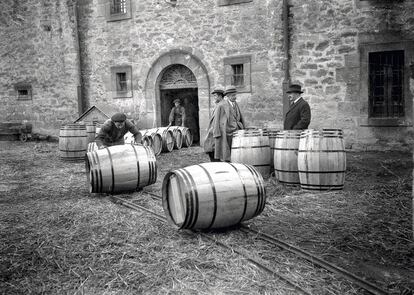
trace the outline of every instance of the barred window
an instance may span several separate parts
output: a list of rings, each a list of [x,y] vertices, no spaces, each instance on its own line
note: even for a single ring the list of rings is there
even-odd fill
[[[369,117],[386,118],[404,117],[404,50],[397,50],[395,51],[373,52],[369,53]]]
[[[233,71],[231,79],[231,84],[237,87],[243,87],[244,85],[244,79],[243,64],[235,64],[237,65],[232,65],[232,71]]]
[[[251,55],[243,55],[241,56],[228,57],[224,58],[224,80],[225,78],[224,85],[234,85],[238,92],[251,92]]]
[[[120,72],[116,73],[116,88],[117,92],[126,92],[127,90],[127,76],[126,72]]]
[[[111,15],[118,14],[123,14],[127,13],[127,11],[126,0],[112,0],[110,4],[110,13]]]

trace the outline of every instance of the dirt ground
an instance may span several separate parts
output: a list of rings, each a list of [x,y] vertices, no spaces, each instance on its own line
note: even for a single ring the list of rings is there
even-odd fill
[[[0,289],[2,294],[248,294],[297,294],[289,286],[256,268],[234,253],[230,253],[188,231],[178,231],[171,226],[163,224],[146,213],[133,211],[112,202],[109,195],[88,194],[84,163],[70,163],[60,161],[56,142],[34,141],[23,143],[16,141],[0,141]],[[395,152],[347,152],[347,170],[344,190],[334,192],[311,192],[281,185],[272,177],[265,179],[267,198],[265,210],[257,217],[247,222],[250,226],[283,239],[346,269],[394,294],[400,294],[414,290],[414,249],[412,223],[412,154]],[[160,155],[157,159],[158,181],[143,190],[160,193],[162,179],[168,171],[209,160],[199,147],[191,147]],[[345,290],[339,285],[328,287],[332,282],[314,280],[307,285],[312,294],[366,294],[358,288]],[[142,200],[153,206],[153,210],[163,214],[161,206],[146,200],[142,192],[119,195],[126,198]],[[266,257],[265,252],[258,252],[258,256]]]

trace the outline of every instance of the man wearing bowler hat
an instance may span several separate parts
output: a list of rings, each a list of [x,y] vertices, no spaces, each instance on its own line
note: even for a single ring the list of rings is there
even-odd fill
[[[236,101],[237,97],[236,94],[237,92],[234,86],[230,86],[225,88],[224,94],[225,98],[218,104],[215,113],[215,118],[213,124],[213,136],[215,140],[215,151],[214,158],[229,162],[231,157],[231,153],[232,137],[234,132],[241,129],[244,129],[245,123],[239,107]]]
[[[216,117],[216,112],[218,105],[223,99],[224,95],[224,91],[220,88],[215,88],[212,93],[215,104],[215,105],[212,112],[210,116],[209,125],[207,129],[207,134],[204,143],[204,150],[209,156],[211,162],[216,162],[220,161],[220,159],[215,157],[217,145],[215,143],[215,139],[213,136],[214,133],[216,128],[219,128],[219,125],[217,123]]]
[[[285,116],[284,125],[284,130],[298,130],[307,129],[310,123],[311,119],[311,112],[309,104],[300,96],[303,92],[300,85],[296,84],[291,84],[286,92],[288,95],[290,106]]]
[[[181,101],[180,99],[176,99],[172,102],[174,103],[174,107],[171,110],[169,117],[169,123],[168,127],[171,126],[180,126],[184,127],[185,117],[186,116],[185,112],[185,108],[182,106],[181,105]]]
[[[134,136],[136,143],[140,143],[141,135],[139,131],[135,125],[131,121],[127,119],[125,113],[116,113],[103,124],[98,134],[95,139],[97,145],[99,149],[101,149],[109,146],[120,145],[124,145],[124,136],[129,130]]]

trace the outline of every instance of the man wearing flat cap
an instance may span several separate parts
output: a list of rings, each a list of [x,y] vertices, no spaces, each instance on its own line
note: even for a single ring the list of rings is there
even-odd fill
[[[135,125],[131,121],[127,119],[125,114],[121,113],[116,113],[103,124],[98,134],[95,139],[97,145],[99,149],[101,149],[109,146],[120,145],[124,145],[124,136],[128,131],[132,133],[135,139],[135,143],[140,143],[141,135],[139,131]]]
[[[242,129],[244,129],[245,123],[239,107],[236,101],[237,96],[236,95],[237,92],[234,86],[230,86],[225,88],[224,95],[225,98],[218,104],[215,112],[215,116],[213,124],[213,136],[215,140],[215,152],[214,157],[223,161],[229,162],[231,157],[232,136],[235,131]]]
[[[180,126],[184,127],[185,119],[186,115],[185,113],[185,109],[182,105],[181,107],[181,101],[180,99],[176,99],[172,102],[174,103],[174,107],[171,110],[169,117],[169,123],[168,127],[171,126]]]
[[[209,124],[207,130],[207,134],[204,143],[204,150],[208,155],[210,159],[211,162],[216,162],[220,161],[220,159],[215,157],[216,153],[216,150],[219,146],[215,144],[215,139],[213,136],[215,128],[219,128],[219,124],[214,124],[216,116],[216,111],[219,103],[223,100],[224,96],[224,92],[225,91],[220,88],[215,88],[211,94],[212,94],[215,105],[211,114],[210,113],[210,117]]]
[[[311,112],[309,104],[304,100],[301,96],[303,92],[300,85],[296,84],[291,84],[286,92],[288,95],[290,106],[285,116],[284,125],[284,130],[300,130],[307,129],[310,123],[311,119]]]

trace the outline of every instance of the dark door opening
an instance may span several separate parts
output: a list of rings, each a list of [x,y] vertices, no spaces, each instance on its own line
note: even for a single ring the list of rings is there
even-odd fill
[[[161,115],[161,122],[162,126],[167,126],[169,123],[169,115],[171,110],[174,105],[173,100],[180,98],[182,106],[185,108],[186,115],[186,119],[184,125],[190,129],[192,133],[193,137],[193,144],[199,144],[200,140],[199,121],[198,89],[196,88],[183,88],[179,89],[160,89]]]

